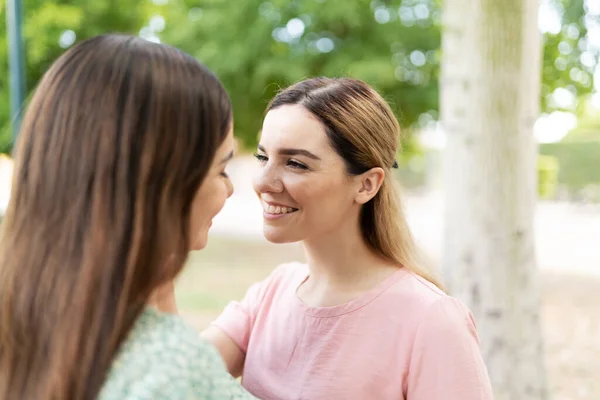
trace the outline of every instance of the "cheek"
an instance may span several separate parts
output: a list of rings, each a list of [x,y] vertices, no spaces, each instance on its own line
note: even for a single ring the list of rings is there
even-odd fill
[[[202,206],[202,200],[198,195],[192,204],[190,227],[192,237],[196,234],[202,225],[202,222],[204,218],[203,215],[204,208]]]
[[[208,222],[212,217],[216,207],[215,203],[220,203],[220,196],[215,196],[215,186],[213,181],[206,181],[201,187],[194,200],[192,207],[192,226],[193,232],[196,232],[208,223]]]
[[[225,184],[221,177],[216,180],[207,181],[203,186],[196,196],[192,207],[190,228],[192,241],[191,246],[191,250],[202,250],[206,245],[207,237],[211,222],[223,207],[230,192],[229,186]]]
[[[347,205],[352,205],[352,197],[349,191],[349,186],[347,182],[339,179],[333,179],[326,177],[306,177],[302,180],[301,178],[291,179],[286,183],[286,188],[297,204],[299,206],[312,213],[328,213],[334,211],[339,208],[345,209]]]
[[[205,201],[199,205],[202,214],[202,218],[204,221],[204,226],[208,226],[212,220],[223,208],[232,191],[232,187],[230,185],[225,179],[221,177],[209,187],[204,197]]]

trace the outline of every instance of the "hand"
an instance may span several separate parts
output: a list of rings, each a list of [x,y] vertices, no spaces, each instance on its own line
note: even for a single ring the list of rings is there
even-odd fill
[[[178,312],[175,295],[175,290],[174,281],[169,281],[156,289],[150,297],[147,304],[156,308],[160,311],[165,313],[178,314]]]

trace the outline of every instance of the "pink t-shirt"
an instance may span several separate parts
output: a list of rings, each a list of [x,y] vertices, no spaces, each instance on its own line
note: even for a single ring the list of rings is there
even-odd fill
[[[296,290],[308,276],[308,268],[305,264],[293,263],[280,266],[267,278],[251,287],[242,302],[230,303],[214,324],[230,336],[246,354],[242,383],[247,390],[260,399],[277,400],[395,399],[422,400],[489,400],[493,398],[486,368],[482,360],[475,325],[470,311],[459,301],[445,294],[427,281],[404,269],[399,270],[366,294],[345,304],[329,307],[310,307],[296,296]]]

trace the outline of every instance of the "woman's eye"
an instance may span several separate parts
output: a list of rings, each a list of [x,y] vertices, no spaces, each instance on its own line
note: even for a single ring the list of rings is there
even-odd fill
[[[256,153],[254,155],[256,159],[260,162],[264,162],[268,161],[268,158],[266,156]]]
[[[304,170],[308,170],[308,167],[302,163],[294,160],[288,160],[286,164],[288,166],[295,169]],[[265,163],[269,160],[267,156],[261,154],[255,153],[254,156],[260,163]]]
[[[220,175],[225,178],[229,178],[229,174],[228,176],[227,172],[223,171]]]
[[[305,170],[309,169],[308,168],[307,166],[299,162],[293,160],[289,160],[288,163],[289,166],[293,168]]]

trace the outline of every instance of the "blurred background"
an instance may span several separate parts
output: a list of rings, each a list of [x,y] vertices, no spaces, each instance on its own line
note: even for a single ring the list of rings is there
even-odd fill
[[[402,124],[404,136],[397,178],[402,185],[406,212],[417,241],[435,263],[440,262],[443,238],[444,184],[440,158],[447,140],[439,122],[439,84],[441,53],[441,0],[433,0],[55,0],[22,0],[21,14],[11,12],[11,5],[2,0],[0,24],[0,152],[0,212],[9,200],[12,166],[10,155],[14,132],[15,112],[11,110],[11,72],[13,87],[25,86],[24,101],[47,68],[64,51],[78,41],[105,32],[134,33],[150,41],[163,42],[182,48],[214,70],[224,83],[233,100],[239,153],[228,169],[237,190],[215,221],[207,250],[193,255],[177,289],[180,307],[186,319],[200,330],[215,317],[229,300],[241,298],[250,284],[266,276],[278,263],[304,259],[300,245],[271,245],[262,238],[262,211],[250,184],[256,165],[251,154],[257,143],[265,105],[280,88],[310,76],[350,76],[367,81],[388,99]],[[600,181],[600,0],[541,0],[537,26],[543,36],[543,62],[541,74],[541,112],[533,132],[540,146],[537,164],[539,198],[535,218],[535,244],[542,285],[542,321],[550,389],[555,400],[587,399],[600,400]],[[10,71],[10,26],[22,23],[23,44],[23,67]]]

